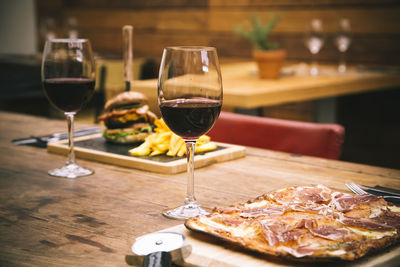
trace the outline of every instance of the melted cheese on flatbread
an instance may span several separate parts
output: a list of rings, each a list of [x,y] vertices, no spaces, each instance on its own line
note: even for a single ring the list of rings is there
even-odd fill
[[[389,231],[382,232],[376,231],[372,231],[364,229],[362,229],[354,227],[346,227],[346,228],[355,233],[363,236],[370,239],[380,239],[386,236],[393,236],[397,234],[397,230],[396,229]]]
[[[387,208],[392,212],[396,213],[400,213],[400,206],[388,206]]]
[[[263,201],[259,201],[251,203],[247,203],[243,206],[246,208],[251,209],[264,207],[270,202],[266,200],[261,200]]]
[[[231,233],[233,236],[238,237],[244,238],[245,237],[249,238],[255,236],[257,233],[256,229],[253,228],[248,225],[241,224],[239,227],[234,227],[226,225],[216,222],[210,218],[206,217],[201,217],[199,221],[200,222],[206,225],[225,231]]]

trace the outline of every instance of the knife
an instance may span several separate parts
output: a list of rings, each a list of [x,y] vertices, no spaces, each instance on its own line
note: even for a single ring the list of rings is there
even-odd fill
[[[370,193],[375,193],[383,196],[384,195],[399,196],[400,198],[400,190],[393,189],[380,186],[371,187],[363,185],[359,185],[359,187]]]
[[[21,138],[12,140],[12,143],[16,145],[26,145],[40,143],[46,146],[47,142],[63,140],[68,138],[68,133],[64,132],[62,133],[56,133],[48,135],[38,136],[32,136],[25,138]],[[74,137],[78,137],[97,133],[101,132],[101,129],[98,127],[89,127],[91,128],[86,128],[74,131]]]

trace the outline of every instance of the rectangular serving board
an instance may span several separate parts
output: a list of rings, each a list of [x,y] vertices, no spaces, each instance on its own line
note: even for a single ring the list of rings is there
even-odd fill
[[[186,171],[186,157],[170,157],[165,155],[161,155],[152,157],[146,156],[140,157],[130,155],[128,151],[138,145],[125,145],[109,143],[100,134],[96,134],[75,139],[75,145],[74,149],[76,157],[83,159],[97,161],[105,163],[148,171],[160,173],[174,174]],[[196,154],[194,158],[196,168],[207,166],[215,163],[222,162],[244,157],[246,153],[245,147],[235,145],[216,142],[217,146],[216,150],[211,151],[200,154]],[[68,140],[48,143],[47,148],[47,152],[67,155],[68,149]]]

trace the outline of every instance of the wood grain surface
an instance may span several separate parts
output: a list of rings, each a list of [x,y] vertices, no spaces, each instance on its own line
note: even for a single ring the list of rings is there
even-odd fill
[[[181,204],[186,190],[186,173],[172,175],[155,173],[78,159],[78,163],[94,170],[96,174],[76,179],[62,179],[49,176],[46,170],[63,165],[65,161],[65,156],[47,153],[45,149],[29,146],[16,146],[11,143],[11,139],[66,130],[66,122],[62,120],[54,120],[10,113],[0,112],[0,206],[0,266],[126,266],[125,255],[129,254],[131,246],[137,237],[181,224],[181,222],[165,218],[160,214],[163,209]],[[224,206],[244,201],[275,189],[294,185],[323,184],[335,190],[348,192],[344,183],[352,181],[368,185],[378,185],[400,188],[400,170],[383,168],[288,154],[253,148],[246,148],[246,157],[197,169],[195,173],[196,193],[197,199],[204,207]],[[297,264],[283,261],[279,265],[292,266]],[[76,129],[87,126],[82,124],[77,124]]]

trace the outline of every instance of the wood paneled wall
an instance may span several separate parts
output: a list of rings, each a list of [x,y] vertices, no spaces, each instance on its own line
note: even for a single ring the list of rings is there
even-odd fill
[[[121,29],[124,24],[134,25],[134,46],[135,56],[159,59],[165,46],[176,45],[208,45],[217,47],[220,57],[251,58],[251,45],[233,33],[233,26],[248,19],[251,13],[257,13],[266,18],[272,13],[281,14],[282,18],[270,37],[279,42],[288,52],[288,60],[309,60],[310,56],[303,42],[303,38],[307,22],[316,17],[322,18],[327,35],[326,43],[320,54],[320,61],[337,62],[338,53],[333,43],[333,37],[338,19],[344,17],[351,19],[353,31],[353,43],[349,51],[348,60],[353,63],[389,64],[395,65],[400,63],[400,2],[396,0],[209,0],[129,0],[37,0],[39,19],[52,15],[61,26],[67,17],[74,17],[78,20],[80,35],[91,39],[95,51],[101,54],[121,55]],[[63,32],[60,26],[59,33]]]

